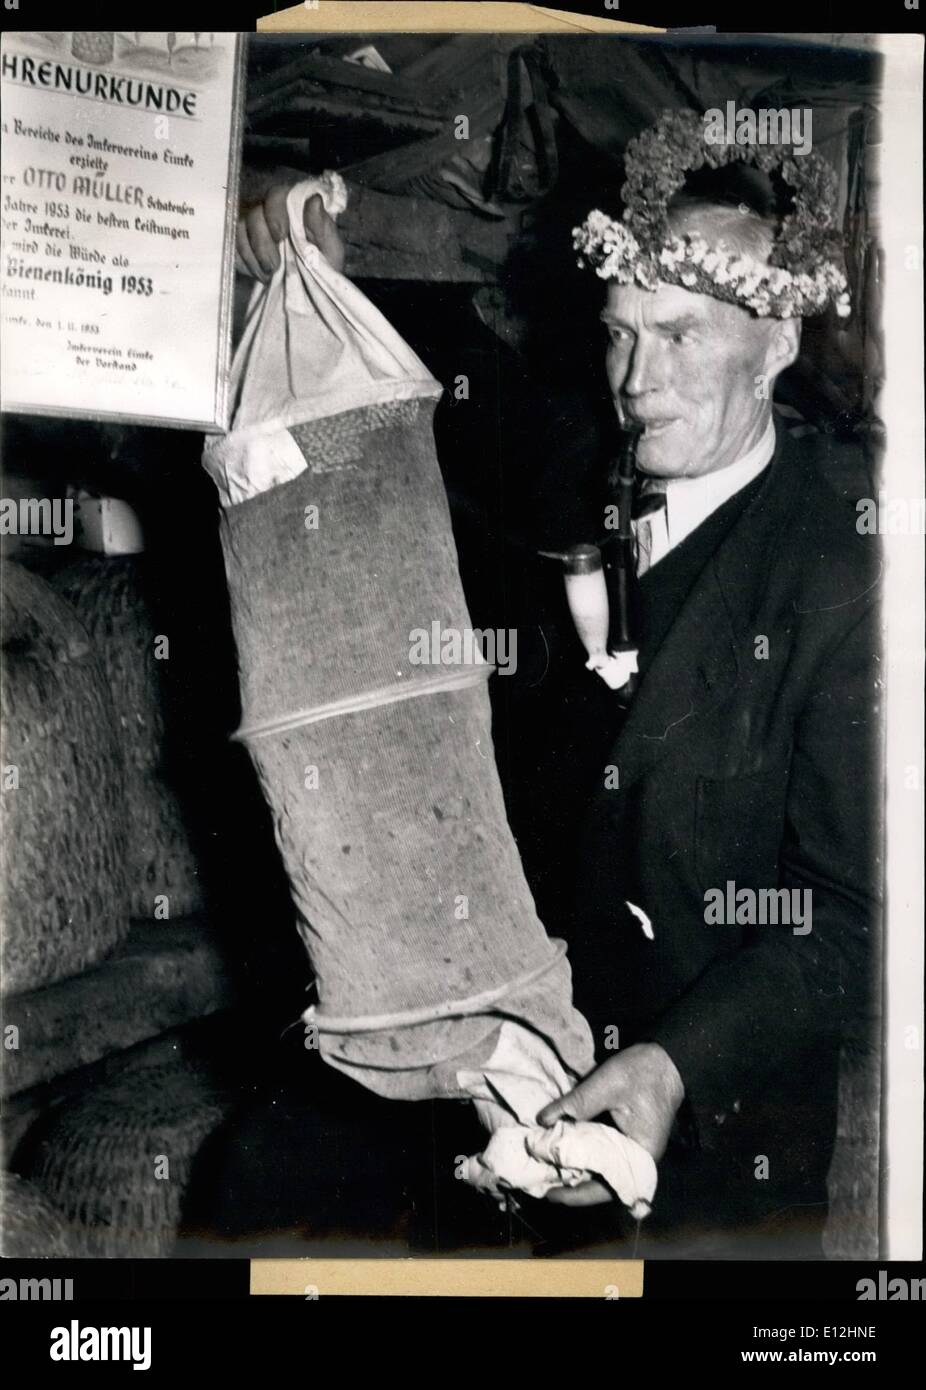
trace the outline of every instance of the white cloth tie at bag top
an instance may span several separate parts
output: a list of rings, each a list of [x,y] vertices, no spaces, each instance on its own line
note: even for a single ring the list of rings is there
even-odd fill
[[[331,170],[320,177],[296,184],[286,196],[290,235],[280,244],[281,262],[268,285],[255,284],[241,338],[229,373],[233,418],[230,434],[207,439],[203,460],[226,508],[292,479],[306,469],[306,460],[287,428],[363,406],[440,395],[442,388],[419,358],[352,281],[334,269],[305,233],[303,211],[306,200],[317,193],[333,219],[347,206],[347,189],[341,176]],[[283,323],[299,331],[281,332]]]

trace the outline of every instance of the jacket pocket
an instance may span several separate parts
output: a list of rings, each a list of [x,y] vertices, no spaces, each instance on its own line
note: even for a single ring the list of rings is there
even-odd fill
[[[698,778],[696,784],[695,829],[695,868],[702,890],[722,888],[729,879],[746,886],[754,884],[768,886],[777,885],[779,859],[785,816],[788,769],[777,767],[763,772],[723,779]]]

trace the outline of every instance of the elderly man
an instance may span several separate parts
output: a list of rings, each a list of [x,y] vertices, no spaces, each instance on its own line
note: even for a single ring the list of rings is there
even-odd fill
[[[818,1255],[834,1136],[839,1039],[874,999],[871,941],[878,918],[878,559],[855,529],[856,513],[825,480],[824,473],[850,487],[851,462],[824,448],[824,469],[773,420],[773,381],[798,357],[801,313],[814,312],[829,295],[845,313],[844,280],[825,257],[832,212],[824,209],[815,259],[793,272],[769,267],[776,229],[749,209],[677,197],[650,243],[662,278],[648,288],[644,254],[598,214],[577,233],[577,243],[609,284],[605,308],[608,381],[619,415],[644,427],[637,464],[659,506],[636,523],[642,620],[640,684],[608,756],[581,851],[580,888],[569,940],[578,1001],[601,1039],[616,1028],[620,1046],[568,1097],[540,1116],[585,1118],[605,1112],[664,1163],[654,1231],[672,1229],[673,1253]],[[610,1200],[599,1184],[551,1194],[550,1200],[579,1205]],[[693,129],[676,116],[660,122],[663,131]],[[627,162],[649,159],[644,137]]]
[[[636,461],[650,500],[635,528],[641,619],[638,689],[618,719],[582,836],[576,901],[566,931],[578,1004],[591,1022],[599,1047],[599,1066],[539,1120],[610,1118],[660,1162],[660,1189],[641,1250],[656,1254],[814,1257],[827,1211],[826,1177],[834,1143],[839,1046],[871,1001],[880,880],[877,828],[878,556],[856,529],[856,512],[828,481],[849,465],[834,445],[813,451],[784,432],[772,412],[773,383],[799,356],[801,316],[834,305],[846,313],[845,281],[833,264],[832,186],[818,168],[798,193],[788,235],[746,206],[684,197],[681,177],[649,199],[645,181],[661,151],[675,139],[681,173],[697,139],[696,117],[669,115],[628,149],[624,223],[593,213],[575,238],[584,259],[608,284],[602,319],[608,332],[607,378],[619,420],[644,427]],[[278,264],[275,242],[285,234],[284,191],[276,190],[239,225],[240,267],[265,279]],[[315,199],[305,212],[306,231],[337,265],[343,261],[336,230]],[[591,1182],[553,1191],[546,1202],[572,1208],[614,1203],[608,1187]],[[596,1218],[609,1234],[621,1233],[621,1215],[611,1209]],[[573,1210],[561,1219],[585,1224],[593,1217]]]

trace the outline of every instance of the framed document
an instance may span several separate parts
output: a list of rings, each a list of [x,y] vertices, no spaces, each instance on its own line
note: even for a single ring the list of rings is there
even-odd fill
[[[4,410],[160,424],[214,431],[226,429],[236,196],[241,140],[244,38],[232,33],[97,32],[4,33],[0,66],[2,85],[2,355],[0,365]]]

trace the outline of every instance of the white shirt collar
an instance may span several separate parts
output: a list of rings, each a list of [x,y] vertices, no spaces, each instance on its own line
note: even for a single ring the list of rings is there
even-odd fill
[[[770,415],[763,437],[748,452],[728,467],[694,477],[670,479],[666,489],[665,529],[661,535],[656,531],[653,536],[652,564],[677,545],[723,504],[761,473],[773,457],[776,439],[774,421]]]

